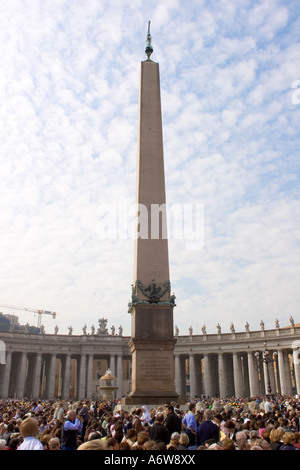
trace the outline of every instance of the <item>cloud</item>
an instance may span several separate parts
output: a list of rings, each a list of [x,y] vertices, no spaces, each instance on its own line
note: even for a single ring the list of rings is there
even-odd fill
[[[140,62],[145,59],[144,50],[149,19],[154,48],[153,59],[160,63],[165,163],[168,204],[204,204],[204,244],[197,250],[187,250],[185,240],[170,240],[170,265],[172,286],[177,297],[175,320],[183,334],[192,323],[196,332],[205,323],[209,332],[214,332],[217,321],[225,332],[232,321],[242,331],[246,320],[257,329],[262,318],[271,329],[277,316],[283,326],[291,313],[297,318],[299,271],[299,105],[294,103],[292,83],[299,79],[299,13],[294,2],[278,0],[244,2],[220,0],[214,3],[193,0],[187,4],[179,0],[145,4],[141,1],[85,2],[4,0],[0,13],[0,51],[3,74],[0,79],[0,280],[0,303],[57,311],[57,319],[43,318],[47,332],[53,332],[56,321],[62,334],[71,324],[78,335],[86,322],[88,329],[104,315],[110,325],[123,325],[125,334],[130,334],[130,316],[127,312],[133,273],[133,240],[124,238],[104,239],[99,236],[101,209],[108,204],[118,206],[120,201],[134,202]],[[22,320],[34,321],[33,314],[15,310]]]
[[[250,13],[248,19],[250,27],[255,28],[260,36],[269,40],[273,39],[276,33],[287,25],[288,20],[289,16],[289,12],[287,8],[283,5],[279,5],[277,1],[269,0],[268,1],[260,2],[256,4]]]

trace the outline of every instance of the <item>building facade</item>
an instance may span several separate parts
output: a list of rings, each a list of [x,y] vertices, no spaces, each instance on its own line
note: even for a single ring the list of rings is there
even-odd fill
[[[120,334],[109,334],[106,329],[92,334],[73,335],[49,334],[42,333],[32,334],[22,330],[0,331],[1,352],[0,357],[0,398],[54,399],[59,398],[69,399],[102,398],[99,389],[101,375],[109,368],[116,379],[115,398],[121,398],[131,390],[131,353],[128,345],[130,337]],[[174,351],[175,363],[175,389],[181,398],[191,398],[203,396],[226,397],[248,397],[269,394],[300,394],[300,367],[298,354],[300,350],[300,326],[292,324],[288,327],[267,330],[224,333],[195,335],[190,331],[190,335],[182,336],[175,332],[176,343]]]

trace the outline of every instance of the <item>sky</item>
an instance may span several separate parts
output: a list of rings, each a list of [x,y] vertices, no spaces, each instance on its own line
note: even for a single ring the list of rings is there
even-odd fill
[[[282,327],[288,325],[290,315],[299,323],[300,283],[299,125],[300,121],[300,4],[290,0],[164,0],[143,2],[139,0],[1,0],[0,10],[0,304],[56,312],[56,319],[44,314],[42,321],[47,333],[53,333],[56,324],[60,334],[67,334],[70,325],[74,334],[82,334],[83,325],[97,328],[100,317],[107,319],[108,329],[122,325],[124,335],[131,335],[131,321],[128,307],[133,279],[134,242],[130,235],[131,219],[128,215],[128,231],[104,237],[105,207],[116,208],[117,217],[135,202],[139,79],[141,61],[146,59],[145,51],[148,23],[150,19],[153,51],[151,59],[159,63],[160,71],[167,205],[203,209],[199,217],[202,227],[191,249],[186,234],[178,239],[170,233],[169,250],[171,285],[176,297],[174,320],[180,335],[187,335],[190,326],[197,335],[205,324],[208,334],[215,334],[217,322],[225,334],[233,323],[236,331],[244,331],[246,321],[254,332],[263,320],[266,328],[274,328],[276,318]],[[37,324],[37,313],[0,306],[2,313],[18,315],[20,323]]]

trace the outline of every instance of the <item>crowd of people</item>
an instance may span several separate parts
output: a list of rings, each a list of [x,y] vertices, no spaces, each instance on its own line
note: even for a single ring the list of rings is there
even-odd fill
[[[182,405],[173,402],[148,409],[146,406],[134,407],[129,411],[125,411],[117,401],[113,402],[86,400],[69,402],[63,400],[55,401],[37,401],[9,399],[0,400],[0,450],[110,450],[114,451],[129,450],[174,451],[193,450],[300,450],[300,396],[290,396],[254,397],[250,399],[234,398],[224,400],[213,398],[196,398]]]

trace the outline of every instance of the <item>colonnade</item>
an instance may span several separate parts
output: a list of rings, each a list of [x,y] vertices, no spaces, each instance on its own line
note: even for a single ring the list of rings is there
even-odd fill
[[[128,391],[123,389],[129,386],[128,374],[129,358],[121,353],[110,353],[100,352],[96,354],[75,354],[70,352],[66,354],[45,352],[7,351],[5,364],[0,365],[0,398],[36,398],[54,399],[58,397],[69,399],[70,398],[83,399],[87,397],[101,397],[98,389],[100,382],[100,377],[105,374],[107,367],[111,372],[116,378],[114,384],[118,389],[117,395],[121,396]]]
[[[180,397],[187,398],[206,396],[228,397],[239,396],[247,397],[270,393],[287,395],[296,393],[300,394],[300,360],[298,356],[300,349],[300,327],[264,331],[216,335],[200,335],[178,336],[174,351],[175,367],[175,388]],[[39,335],[11,332],[0,332],[0,340],[5,349],[0,356],[0,398],[36,398],[53,399],[59,397],[69,399],[98,398],[99,380],[108,367],[116,378],[114,385],[118,388],[115,397],[120,398],[131,390],[131,353],[128,345],[130,338],[120,335],[99,334],[74,336],[70,335]],[[269,352],[269,359],[267,362],[264,353],[267,344]]]
[[[300,368],[299,361],[293,360],[293,351],[289,349],[276,350],[276,355],[271,353],[269,362],[264,361],[263,352],[224,352],[197,354],[199,353],[185,354],[175,354],[175,364],[176,392],[181,396],[187,394],[191,397],[209,396],[220,397],[245,397],[269,394],[287,394],[300,393]]]

